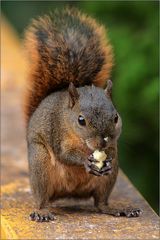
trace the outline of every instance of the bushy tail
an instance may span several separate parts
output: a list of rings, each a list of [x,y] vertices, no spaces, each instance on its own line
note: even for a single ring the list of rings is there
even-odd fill
[[[67,87],[71,81],[76,87],[93,84],[100,87],[105,87],[106,81],[109,77],[113,61],[112,49],[108,41],[104,27],[96,23],[94,19],[82,14],[75,9],[66,9],[62,11],[55,11],[53,15],[45,16],[33,21],[31,25],[26,32],[25,43],[25,47],[28,53],[30,66],[29,69],[28,84],[25,105],[25,113],[27,122],[41,101],[48,95],[53,92]]]

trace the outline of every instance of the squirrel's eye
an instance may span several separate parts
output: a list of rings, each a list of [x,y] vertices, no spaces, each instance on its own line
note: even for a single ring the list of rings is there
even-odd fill
[[[118,121],[118,114],[116,114],[114,118],[114,123],[117,123]]]
[[[85,126],[86,124],[86,122],[83,116],[79,115],[78,120],[78,121],[81,126]]]

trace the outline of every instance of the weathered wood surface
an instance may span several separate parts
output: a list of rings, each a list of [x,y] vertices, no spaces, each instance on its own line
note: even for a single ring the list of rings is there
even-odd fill
[[[12,87],[7,87],[6,90],[2,89],[1,100],[1,172],[1,222],[2,226],[1,233],[2,234],[1,239],[159,239],[159,218],[143,198],[124,175],[122,172],[119,173],[118,180],[110,199],[111,205],[132,205],[141,208],[143,211],[143,215],[138,218],[117,218],[110,216],[93,213],[93,204],[92,200],[86,201],[62,200],[55,203],[55,211],[57,215],[57,219],[55,222],[45,223],[38,223],[29,221],[28,217],[30,212],[34,209],[34,202],[31,195],[28,177],[28,171],[25,136],[25,130],[23,122],[22,109],[21,110],[22,104],[23,92],[13,84],[17,75],[12,74],[9,79],[8,86],[10,86],[10,81],[12,81]],[[4,76],[8,76],[6,71]],[[21,78],[24,78],[23,73]],[[3,77],[3,84],[5,80]]]

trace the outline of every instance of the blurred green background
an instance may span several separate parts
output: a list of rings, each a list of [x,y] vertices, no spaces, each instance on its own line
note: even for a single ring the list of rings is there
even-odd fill
[[[122,117],[123,123],[123,131],[119,143],[119,155],[120,165],[123,170],[147,200],[157,213],[158,211],[158,171],[159,167],[158,160],[158,136],[159,110],[158,105],[159,101],[159,83],[158,79],[159,75],[159,41],[158,37],[159,11],[159,1],[79,1],[72,2],[54,1],[1,1],[2,12],[7,18],[22,38],[24,30],[32,18],[51,11],[57,7],[59,8],[63,7],[67,4],[76,6],[83,11],[96,18],[99,22],[104,24],[108,29],[111,42],[114,48],[115,60],[115,64],[111,78],[114,82],[113,95],[114,102]]]

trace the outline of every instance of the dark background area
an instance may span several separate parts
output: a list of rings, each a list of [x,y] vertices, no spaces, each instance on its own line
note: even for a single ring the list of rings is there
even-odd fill
[[[159,167],[158,160],[158,141],[159,105],[159,83],[158,79],[159,75],[159,33],[158,35],[159,27],[159,1],[98,1],[65,2],[47,1],[1,1],[2,12],[16,30],[22,39],[24,30],[31,20],[31,18],[38,16],[58,8],[64,7],[66,4],[76,6],[84,12],[96,18],[99,22],[104,24],[108,30],[109,37],[114,49],[115,59],[115,64],[111,78],[114,82],[113,93],[113,99],[116,106],[122,117],[123,123],[123,129],[119,144],[119,156],[120,166],[138,189],[156,211],[158,212],[158,171]]]

